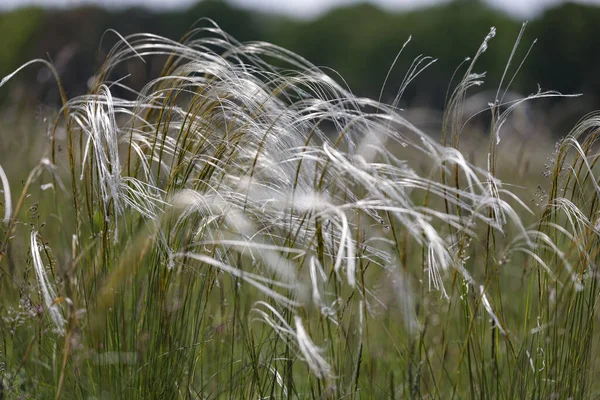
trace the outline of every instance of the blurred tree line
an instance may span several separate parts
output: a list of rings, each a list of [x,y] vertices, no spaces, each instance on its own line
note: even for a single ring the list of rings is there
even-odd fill
[[[115,11],[92,7],[58,10],[31,8],[21,9],[0,15],[0,77],[8,74],[22,63],[33,58],[49,58],[56,66],[69,97],[87,91],[87,82],[100,65],[106,52],[119,38],[105,30],[112,28],[124,35],[140,32],[150,32],[178,40],[201,16],[213,19],[227,32],[240,41],[258,40],[271,42],[295,51],[317,65],[329,67],[339,72],[355,94],[377,98],[386,74],[403,43],[412,35],[412,39],[392,71],[384,92],[384,100],[393,98],[414,58],[422,54],[439,59],[410,86],[403,97],[408,104],[438,108],[442,107],[453,73],[466,58],[473,55],[492,26],[497,27],[497,34],[476,68],[476,72],[487,71],[486,86],[491,89],[497,87],[522,23],[476,0],[458,0],[445,4],[403,13],[390,13],[369,4],[358,4],[333,10],[317,19],[305,21],[235,9],[223,0],[205,0],[188,9],[160,13],[138,8]],[[566,93],[584,93],[586,104],[593,108],[600,108],[600,7],[567,3],[550,9],[529,24],[512,66],[513,72],[529,49],[534,39],[538,39],[511,88],[523,94],[528,94],[541,89],[553,89]],[[49,72],[34,67],[21,74],[9,92],[2,90],[0,101],[11,95],[11,102],[20,101],[30,105],[40,102],[58,103],[58,95]],[[129,82],[138,87],[147,76],[142,75],[139,83]]]

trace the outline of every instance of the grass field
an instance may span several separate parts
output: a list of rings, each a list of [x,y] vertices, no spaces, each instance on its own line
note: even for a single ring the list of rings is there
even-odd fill
[[[600,247],[599,116],[589,114],[557,143],[523,122],[524,103],[561,94],[540,91],[520,100],[507,100],[511,80],[521,62],[511,55],[497,93],[477,118],[486,120],[483,134],[477,134],[464,111],[465,101],[485,77],[477,72],[477,59],[493,41],[493,29],[476,54],[459,69],[437,132],[424,132],[410,122],[398,107],[404,89],[432,60],[416,59],[393,103],[358,97],[302,57],[265,43],[239,43],[208,22],[176,43],[153,35],[137,34],[120,41],[110,52],[87,95],[64,100],[63,109],[33,118],[5,111],[0,147],[0,317],[0,398],[305,398],[580,399],[599,395],[597,352],[598,255]],[[136,92],[111,72],[128,63],[167,56],[161,76]]]

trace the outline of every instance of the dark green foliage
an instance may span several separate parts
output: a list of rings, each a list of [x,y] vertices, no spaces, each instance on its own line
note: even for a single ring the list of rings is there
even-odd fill
[[[494,25],[500,34],[478,64],[478,72],[489,71],[488,88],[495,89],[503,70],[492,67],[505,63],[521,23],[479,1],[458,1],[405,13],[391,13],[368,4],[360,4],[336,9],[314,20],[300,21],[238,9],[221,0],[205,0],[186,10],[157,13],[140,8],[112,11],[91,7],[68,10],[50,10],[28,9],[7,14],[0,19],[0,40],[4,54],[0,62],[0,76],[31,58],[50,56],[55,62],[60,59],[68,65],[69,75],[59,69],[64,86],[70,95],[86,93],[88,79],[104,59],[105,53],[99,50],[97,39],[108,29],[114,29],[124,35],[144,31],[178,40],[192,24],[202,17],[216,20],[222,29],[241,41],[262,40],[290,49],[318,65],[338,71],[357,95],[378,97],[385,76],[402,44],[412,35],[413,40],[399,60],[387,84],[384,99],[392,99],[411,61],[419,54],[431,56],[438,59],[418,85],[407,89],[402,99],[410,104],[442,109],[450,77],[457,66],[479,46],[479,39]],[[600,45],[600,7],[579,4],[566,4],[552,9],[531,22],[513,67],[517,66],[536,37],[537,43],[511,89],[526,94],[537,91],[537,84],[567,93],[584,92],[587,109],[598,106],[600,56],[597,50]],[[59,99],[56,92],[42,92],[42,101],[58,103]],[[114,34],[107,34],[100,48],[107,49],[118,39]],[[39,86],[23,86],[30,97],[40,97]],[[147,66],[147,74],[157,76],[159,71]]]

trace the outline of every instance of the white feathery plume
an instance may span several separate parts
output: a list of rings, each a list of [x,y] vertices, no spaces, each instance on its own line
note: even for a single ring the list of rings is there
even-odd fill
[[[36,231],[32,231],[30,237],[30,246],[34,268],[42,295],[46,310],[48,311],[52,320],[56,326],[57,331],[62,335],[64,332],[65,321],[57,304],[54,303],[57,297],[49,278],[42,260],[39,249],[38,238],[37,240],[38,232]]]
[[[332,377],[332,368],[320,354],[320,350],[311,340],[305,329],[301,318],[297,314],[294,318],[296,333],[296,338],[300,352],[303,356],[305,361],[315,376],[319,378],[328,378]]]
[[[0,164],[0,181],[2,182],[2,186],[4,195],[4,215],[3,221],[6,225],[10,222],[12,211],[12,204],[10,188],[8,180],[4,170]]]

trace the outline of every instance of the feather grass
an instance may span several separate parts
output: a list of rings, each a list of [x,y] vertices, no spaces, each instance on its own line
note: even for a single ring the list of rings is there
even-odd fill
[[[23,385],[35,396],[158,397],[300,397],[304,398],[371,397],[560,397],[592,394],[591,375],[580,365],[593,366],[590,347],[594,331],[598,250],[597,117],[586,118],[559,146],[548,199],[539,215],[496,176],[501,129],[522,102],[561,94],[539,91],[520,100],[504,102],[503,78],[491,110],[492,120],[487,166],[476,166],[464,157],[459,140],[466,126],[463,107],[468,92],[486,76],[472,71],[496,31],[488,33],[449,100],[439,143],[404,118],[397,105],[406,86],[434,60],[416,59],[392,105],[358,96],[303,58],[269,43],[239,43],[207,19],[177,42],[145,33],[121,38],[109,53],[88,94],[65,101],[55,126],[47,165],[56,181],[69,174],[70,186],[52,193],[57,226],[29,227],[29,249],[42,301],[55,330],[52,336],[43,335],[48,326],[41,322],[34,334],[40,344],[23,355],[14,335],[9,337],[28,372]],[[112,80],[120,65],[168,56],[161,74],[136,93],[123,79]],[[28,227],[16,225],[28,188],[12,211],[6,175],[0,167],[5,197],[5,221],[12,221],[5,241],[17,243]],[[53,263],[62,265],[60,276],[49,277],[40,254],[53,246],[71,250]],[[57,130],[64,126],[67,155],[60,154]],[[125,89],[134,99],[118,98],[112,91]],[[41,244],[41,231],[54,243]],[[9,391],[20,392],[12,380]],[[38,369],[40,363],[55,367]]]

